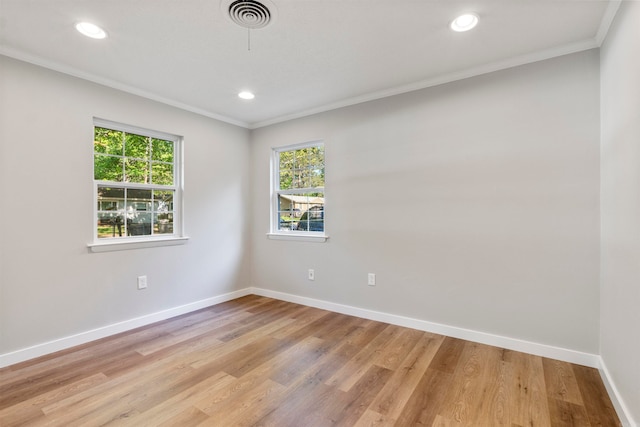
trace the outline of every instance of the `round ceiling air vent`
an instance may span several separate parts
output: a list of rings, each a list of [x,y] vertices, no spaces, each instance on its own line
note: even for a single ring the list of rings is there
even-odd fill
[[[255,0],[236,0],[234,1],[223,1],[222,6],[223,10],[231,21],[244,28],[253,29],[258,29],[263,28],[270,24],[274,17],[274,6],[263,0],[259,1]]]

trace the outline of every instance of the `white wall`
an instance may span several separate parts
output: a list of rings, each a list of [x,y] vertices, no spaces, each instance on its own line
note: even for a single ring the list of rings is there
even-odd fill
[[[249,134],[246,130],[71,77],[0,56],[0,211],[2,215],[0,226],[0,355],[219,295],[245,287],[249,281],[248,239],[249,235]],[[187,245],[90,254],[86,245],[92,240],[93,226],[92,120],[94,116],[184,136],[185,189],[184,198],[186,232],[191,237]],[[143,291],[136,290],[136,276],[148,274],[149,288]]]
[[[253,283],[256,287],[410,317],[594,354],[598,353],[599,280],[599,57],[596,49],[258,129],[252,132],[253,206]],[[326,244],[269,240],[269,162],[270,148],[322,138],[326,151],[326,229],[331,238]],[[377,273],[378,286],[367,287],[367,272]],[[315,268],[315,282],[306,279],[306,269]]]
[[[602,140],[601,163],[602,185],[601,202],[602,208],[602,268],[600,353],[620,396],[627,406],[629,414],[640,423],[640,176],[640,25],[640,3],[628,1],[622,4],[601,51],[601,112]]]

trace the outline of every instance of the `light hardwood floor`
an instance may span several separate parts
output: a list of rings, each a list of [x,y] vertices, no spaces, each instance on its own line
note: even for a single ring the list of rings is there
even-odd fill
[[[0,426],[97,426],[106,424],[132,426],[335,426],[557,426],[620,426],[597,370],[581,366],[257,296],[249,296],[0,370]]]

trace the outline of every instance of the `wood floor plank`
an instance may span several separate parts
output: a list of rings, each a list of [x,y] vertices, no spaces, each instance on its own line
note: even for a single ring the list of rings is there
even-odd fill
[[[365,346],[374,338],[380,334],[388,325],[385,323],[368,320],[365,320],[360,326],[353,330],[347,335],[343,337],[342,342],[360,348]]]
[[[587,427],[591,426],[588,416],[584,407],[570,402],[554,398],[549,398],[550,421],[550,425],[554,427]]]
[[[205,365],[216,364],[214,365],[224,364],[227,359],[223,359],[235,351],[251,344],[266,337],[268,337],[271,332],[295,321],[294,319],[283,318],[260,327],[242,336],[242,339],[234,340],[222,344],[216,347],[215,351],[198,361],[192,362],[191,366],[195,368],[200,368]]]
[[[495,378],[499,378],[499,366],[501,358],[501,349],[477,343],[466,342],[457,366],[454,371],[447,397],[447,404],[441,413],[444,418],[463,424],[472,424],[476,422],[481,425],[503,425],[504,420],[500,420],[496,416],[496,402],[491,401],[496,392],[498,384]]]
[[[303,372],[307,370],[334,349],[340,342],[336,340],[322,340],[316,337],[311,336],[301,342],[291,349],[292,355],[283,354],[278,363],[268,362],[271,366],[271,379],[283,385],[288,386],[297,380]]]
[[[271,334],[274,338],[283,339],[301,329],[308,327],[312,323],[323,317],[328,315],[330,312],[310,307],[303,307],[303,310],[291,317],[296,320],[288,324],[289,325],[284,326]]]
[[[621,425],[619,420],[615,413],[611,400],[607,393],[599,373],[597,370],[578,365],[572,365],[576,380],[581,393],[585,408],[592,426],[612,426],[616,427]]]
[[[0,426],[85,426],[113,425],[130,427],[149,426],[274,426],[281,427],[348,426],[436,426],[477,427],[616,426],[620,424],[597,370],[590,368],[406,328],[258,296],[250,295],[60,352],[0,369]]]
[[[327,420],[322,425],[338,425],[351,426],[355,424],[361,417],[392,374],[391,370],[372,364],[365,374],[361,377],[357,383],[346,392],[333,392],[337,395],[324,405],[316,409],[311,415],[318,420]]]
[[[423,333],[412,350],[403,361],[399,369],[396,370],[385,386],[376,397],[369,408],[376,413],[384,415],[388,419],[397,419],[428,368],[444,339],[443,336],[426,333]]]
[[[343,391],[347,391],[360,380],[360,379],[373,364],[372,358],[390,341],[398,334],[402,332],[402,328],[394,325],[388,325],[382,332],[366,345],[337,372],[327,381],[327,384],[336,386]]]
[[[466,341],[446,336],[430,367],[433,369],[439,370],[446,373],[453,373],[456,367]]]
[[[354,427],[390,427],[395,426],[396,420],[369,409],[364,412],[364,413],[358,421],[354,425]]]
[[[417,330],[405,328],[383,347],[372,359],[372,364],[392,370],[397,369],[398,365],[403,361],[410,351],[414,348],[423,332]]]
[[[14,420],[21,420],[36,419],[44,416],[42,408],[50,402],[54,402],[74,395],[95,386],[100,383],[103,383],[109,379],[101,372],[96,374],[82,379],[74,383],[59,387],[46,393],[37,395],[37,396],[23,400],[19,403],[7,408],[0,410],[0,420],[4,420],[2,425],[13,425]]]
[[[148,421],[145,425],[161,427],[194,427],[210,420],[209,416],[198,409],[194,407],[189,407],[181,412],[163,421],[150,423]]]
[[[415,389],[397,420],[396,426],[400,427],[405,426],[421,425],[428,426],[432,425],[436,417],[446,403],[445,399],[452,380],[453,374],[444,372],[439,369],[428,368]]]
[[[548,397],[542,358],[518,352],[506,350],[504,359],[510,364],[511,376],[509,384],[511,423],[520,426],[540,426],[545,427],[550,426],[550,415],[548,403]]]
[[[577,405],[584,405],[580,391],[573,371],[570,363],[544,358],[543,359],[544,376],[547,390],[549,397],[573,403]]]
[[[222,322],[238,322],[251,316],[250,312],[235,312],[217,317],[211,317],[193,324],[174,330],[163,336],[153,340],[148,341],[144,344],[135,348],[137,352],[144,356],[151,354],[155,352],[213,331]]]
[[[210,398],[218,393],[223,389],[238,380],[237,379],[221,371],[215,375],[205,378],[179,393],[155,406],[141,413],[141,417],[143,418],[146,425],[152,426],[164,424],[186,412],[195,409],[194,413],[199,419],[201,414],[206,415],[206,419],[198,421],[199,424],[210,417],[194,405],[194,401]],[[140,420],[136,418],[122,423],[123,426],[130,427],[138,427]]]

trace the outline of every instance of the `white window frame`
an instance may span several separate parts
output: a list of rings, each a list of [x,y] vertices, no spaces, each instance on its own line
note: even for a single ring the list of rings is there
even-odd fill
[[[164,185],[124,182],[118,182],[98,180],[93,179],[93,214],[92,218],[93,240],[88,246],[92,252],[100,252],[143,248],[150,247],[179,245],[187,242],[188,237],[184,235],[183,210],[183,137],[176,135],[94,117],[92,130],[95,134],[95,128],[100,127],[148,137],[170,141],[174,142],[174,153],[173,170],[174,180],[173,185]],[[119,188],[150,190],[173,190],[173,234],[165,234],[134,236],[125,236],[114,238],[98,238],[97,222],[98,218],[98,186],[112,185]],[[94,167],[94,149],[91,153],[91,163]],[[92,177],[95,170],[91,167]]]
[[[325,202],[324,206],[326,210],[326,196],[325,187],[299,188],[288,190],[280,190],[280,172],[279,168],[280,160],[279,156],[281,152],[292,151],[313,147],[324,147],[324,143],[321,139],[307,142],[285,146],[272,148],[270,174],[271,174],[270,221],[270,232],[267,234],[268,238],[276,240],[293,240],[313,242],[325,242],[329,237],[327,234],[326,222],[324,222],[324,231],[311,231],[283,230],[279,229],[278,195],[287,194],[321,192],[324,194]],[[326,153],[325,151],[324,166],[326,167]],[[325,170],[325,185],[326,187],[326,169]]]

